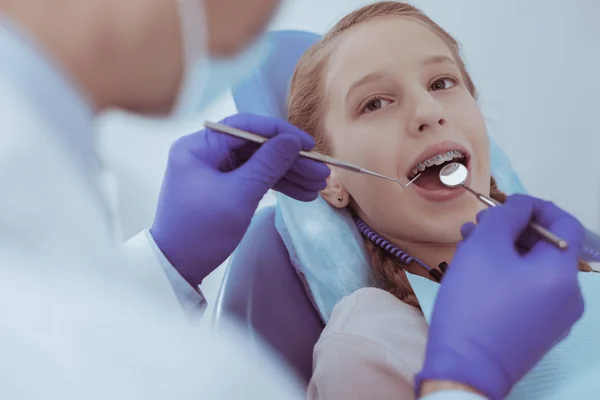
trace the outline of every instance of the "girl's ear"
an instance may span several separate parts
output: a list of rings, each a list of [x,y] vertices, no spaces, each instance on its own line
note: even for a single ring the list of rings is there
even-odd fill
[[[327,180],[327,187],[321,191],[321,196],[332,206],[338,208],[343,208],[347,207],[350,201],[350,195],[345,187],[338,177],[335,169],[332,169],[331,173]]]

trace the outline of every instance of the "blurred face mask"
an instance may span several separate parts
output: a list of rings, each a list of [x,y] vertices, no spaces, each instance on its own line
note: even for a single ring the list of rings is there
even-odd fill
[[[252,44],[236,56],[227,58],[212,58],[207,52],[205,24],[205,17],[202,0],[178,0],[181,24],[184,62],[184,73],[178,96],[170,117],[174,119],[188,118],[200,112],[221,93],[238,83],[250,74],[268,54],[269,45],[264,34],[259,36]]]

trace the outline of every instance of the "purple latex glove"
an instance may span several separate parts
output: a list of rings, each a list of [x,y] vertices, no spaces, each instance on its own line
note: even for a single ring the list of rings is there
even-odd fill
[[[432,315],[424,367],[416,379],[417,392],[424,380],[452,381],[471,386],[492,399],[503,399],[518,381],[535,366],[550,349],[567,335],[571,327],[583,314],[583,299],[577,278],[579,253],[585,231],[577,220],[551,203],[522,195],[509,196],[505,205],[483,211],[478,217],[479,223],[474,230],[472,224],[466,224],[462,230],[463,236],[469,236],[461,242],[440,287]],[[567,251],[561,251],[526,229],[528,222],[533,219],[570,243]],[[527,251],[515,244],[526,242]]]
[[[181,138],[172,146],[151,233],[158,246],[167,258],[190,284],[197,285],[230,255],[242,238],[260,201],[267,191],[272,188],[300,201],[312,201],[325,186],[330,172],[328,166],[298,156],[301,149],[308,150],[313,149],[314,141],[309,135],[283,120],[248,114],[237,114],[222,121],[226,125],[268,137],[274,138],[261,146],[207,129]]]

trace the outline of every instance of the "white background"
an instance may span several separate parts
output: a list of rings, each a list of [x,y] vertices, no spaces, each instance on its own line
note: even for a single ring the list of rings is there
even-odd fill
[[[411,3],[420,7],[461,42],[469,70],[479,90],[481,104],[488,123],[488,129],[508,155],[530,193],[553,201],[574,214],[586,225],[595,230],[600,229],[600,98],[600,23],[600,0],[485,0],[420,0]],[[98,123],[97,138],[104,159],[117,178],[120,193],[119,217],[126,238],[150,226],[170,143],[179,136],[197,130],[204,119],[217,120],[236,111],[231,96],[226,93],[192,123],[174,126],[115,113],[105,115]],[[282,6],[272,24],[273,29],[300,29],[323,33],[344,14],[371,1],[347,0],[287,0]],[[202,285],[210,302],[214,299],[223,271],[218,271]]]

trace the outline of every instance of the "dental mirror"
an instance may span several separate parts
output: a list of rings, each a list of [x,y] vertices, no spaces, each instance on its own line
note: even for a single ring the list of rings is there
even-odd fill
[[[447,165],[442,168],[439,174],[439,178],[442,184],[451,188],[455,188],[460,186],[475,196],[480,201],[490,207],[495,207],[500,204],[493,199],[475,191],[465,185],[468,177],[468,169],[462,164],[458,162],[454,162]],[[532,221],[528,226],[548,241],[560,249],[565,249],[569,246],[567,242],[542,226],[537,223]]]
[[[447,187],[454,188],[463,185],[466,181],[468,177],[468,171],[466,167],[462,164],[458,162],[455,162],[448,164],[442,168],[439,174],[440,181]]]
[[[446,165],[439,171],[439,178],[442,184],[450,188],[454,188],[461,187],[476,196],[483,203],[490,207],[494,207],[499,204],[499,203],[488,197],[474,191],[464,184],[467,180],[468,176],[468,169],[462,164],[458,162],[454,162]]]

